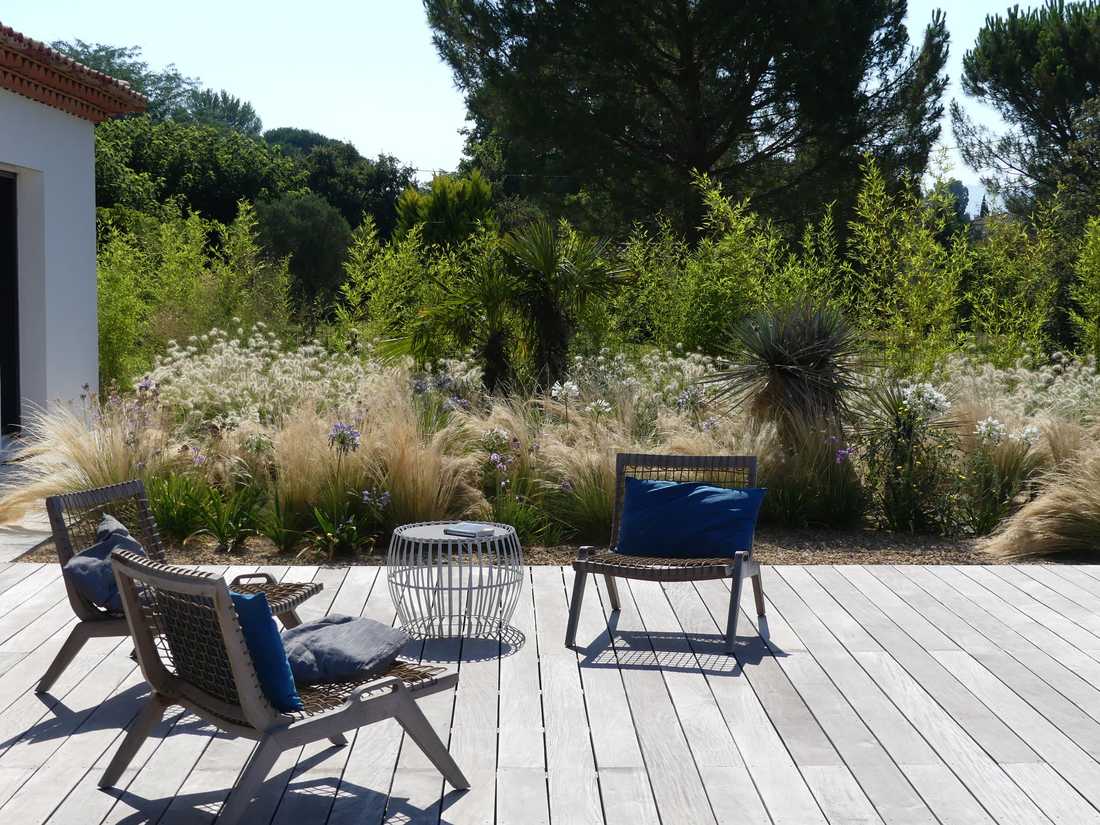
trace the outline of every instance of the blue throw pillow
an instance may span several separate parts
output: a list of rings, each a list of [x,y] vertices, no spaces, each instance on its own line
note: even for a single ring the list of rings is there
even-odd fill
[[[231,596],[245,640],[255,668],[263,693],[276,709],[286,712],[302,710],[303,705],[297,692],[283,643],[264,593],[244,594],[231,592]]]
[[[97,543],[73,556],[63,567],[63,574],[79,594],[94,604],[114,613],[121,613],[123,609],[115,577],[110,562],[110,555],[113,550],[126,550],[144,556],[144,549],[119,522],[109,515],[105,515],[97,528]]]
[[[681,483],[659,480],[642,480],[627,476],[616,552],[629,555],[683,558],[697,557],[732,556],[738,551],[751,549],[757,518],[766,489],[760,488],[727,489],[696,482]]]

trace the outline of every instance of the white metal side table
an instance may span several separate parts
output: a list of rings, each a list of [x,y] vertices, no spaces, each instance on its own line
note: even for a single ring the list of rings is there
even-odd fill
[[[522,550],[514,528],[506,524],[482,523],[493,528],[492,534],[481,538],[456,537],[444,533],[444,527],[458,523],[445,521],[406,524],[393,531],[387,558],[388,587],[404,630],[417,638],[496,637],[507,626],[517,606],[523,583],[523,563]]]

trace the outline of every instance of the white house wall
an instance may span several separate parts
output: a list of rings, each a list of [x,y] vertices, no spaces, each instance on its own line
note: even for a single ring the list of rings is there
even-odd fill
[[[17,173],[17,188],[20,327],[20,376],[25,418],[31,407],[79,399],[85,384],[96,387],[98,372],[95,229],[94,124],[0,89],[0,168]]]

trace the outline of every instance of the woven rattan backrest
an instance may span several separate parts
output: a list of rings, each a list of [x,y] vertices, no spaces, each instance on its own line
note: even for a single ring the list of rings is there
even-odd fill
[[[752,487],[756,485],[757,471],[757,460],[755,456],[624,454],[617,454],[616,469],[616,491],[611,530],[610,543],[614,543],[618,535],[625,488],[625,479],[629,477],[646,480],[668,480],[678,482],[703,482],[717,487],[732,488]]]
[[[144,485],[139,479],[114,485],[48,497],[46,506],[60,563],[64,564],[73,556],[95,543],[96,528],[104,514],[112,515],[125,526],[142,545],[149,557],[157,561],[164,561],[164,554],[156,524],[151,514]]]
[[[214,575],[153,562],[127,551],[114,551],[111,557],[143,675],[154,689],[167,696],[187,699],[196,708],[233,725],[263,728],[277,715],[262,693],[225,581]]]

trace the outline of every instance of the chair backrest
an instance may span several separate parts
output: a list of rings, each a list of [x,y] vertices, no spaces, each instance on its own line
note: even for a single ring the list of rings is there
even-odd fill
[[[627,477],[645,480],[666,480],[678,482],[701,482],[723,488],[742,488],[755,486],[757,477],[757,460],[756,456],[700,455],[672,455],[619,453],[616,462],[616,488],[610,542],[614,544],[618,536],[625,488],[625,481]]]
[[[127,551],[116,550],[110,556],[139,663],[152,689],[232,731],[247,728],[263,730],[279,715],[263,694],[225,580],[212,574],[158,563]]]
[[[97,527],[104,514],[112,515],[127,528],[152,559],[163,562],[165,557],[157,526],[149,508],[145,487],[141,480],[131,480],[124,483],[47,497],[46,506],[58,559],[62,566],[78,553],[95,544]],[[79,595],[66,579],[66,586],[70,602],[78,616],[84,620],[102,617],[106,612]]]

